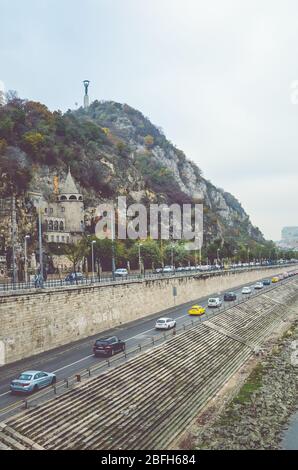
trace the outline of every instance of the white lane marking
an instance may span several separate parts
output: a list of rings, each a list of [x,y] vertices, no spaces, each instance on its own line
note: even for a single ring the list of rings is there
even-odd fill
[[[10,394],[10,391],[6,392],[0,395],[0,397]]]
[[[53,373],[56,373],[66,368],[71,367],[71,366],[76,364],[93,356],[94,355],[89,355],[85,357],[84,357],[79,360],[72,363],[64,366],[58,369],[53,371]]]

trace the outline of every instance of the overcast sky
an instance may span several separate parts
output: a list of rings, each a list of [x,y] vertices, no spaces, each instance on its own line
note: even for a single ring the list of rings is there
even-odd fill
[[[298,51],[298,2],[294,0],[12,0],[0,0],[0,86],[17,90],[20,96],[43,102],[52,110],[74,108],[76,102],[82,104],[83,92],[82,79],[89,78],[91,99],[113,100],[127,103],[141,111],[164,130],[168,138],[202,169],[205,177],[236,196],[250,215],[253,223],[261,228],[267,238],[278,240],[283,225],[297,225],[298,121],[298,97]]]

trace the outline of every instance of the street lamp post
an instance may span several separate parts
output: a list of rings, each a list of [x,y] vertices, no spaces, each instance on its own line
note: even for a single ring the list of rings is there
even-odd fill
[[[24,238],[24,255],[25,259],[24,262],[25,278],[25,282],[27,285],[28,281],[28,268],[27,251],[27,240],[31,237],[28,235],[27,234]]]
[[[140,242],[138,245],[138,250],[139,266],[139,272],[141,276],[142,273],[142,268],[141,253],[141,248],[142,244]]]
[[[112,247],[112,278],[114,282],[115,280],[115,250],[114,241],[115,237],[114,228],[115,230],[114,223],[114,205],[112,209],[111,225],[111,229]]]
[[[41,213],[41,207],[39,206],[38,216],[39,216],[38,220],[39,232],[39,255],[40,273],[40,280],[41,278],[40,286],[43,287],[43,279],[44,281],[43,272],[43,257],[42,238],[42,232]]]
[[[92,282],[94,282],[94,245],[96,242],[94,239],[91,243],[92,260]]]
[[[175,245],[171,244],[171,266],[173,270],[174,268],[174,246]]]
[[[219,256],[220,250],[218,247],[217,252],[217,263],[220,264],[220,260]]]

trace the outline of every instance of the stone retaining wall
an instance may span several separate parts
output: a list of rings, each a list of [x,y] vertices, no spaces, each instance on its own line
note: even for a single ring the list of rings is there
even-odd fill
[[[224,272],[217,275],[191,276],[176,278],[158,279],[137,281],[114,285],[102,286],[98,285],[33,291],[22,294],[10,294],[0,298],[0,365],[5,364],[64,345],[114,327],[163,310],[184,303],[212,294],[228,290],[239,285],[252,283],[258,279],[285,271],[285,267],[277,268],[260,269],[234,273]],[[173,287],[177,288],[177,297],[173,296]]]

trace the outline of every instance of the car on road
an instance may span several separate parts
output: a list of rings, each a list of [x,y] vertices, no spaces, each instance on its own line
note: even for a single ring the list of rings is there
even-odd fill
[[[33,370],[29,370],[24,372],[20,374],[18,378],[11,381],[10,388],[11,392],[14,393],[20,392],[23,393],[30,393],[35,392],[49,385],[54,385],[56,382],[56,376],[54,373],[50,373],[42,371]]]
[[[275,277],[272,277],[271,281],[272,283],[276,283],[279,282],[279,278],[277,276],[273,276]]]
[[[176,327],[176,321],[171,318],[161,318],[157,320],[155,325],[155,329],[170,329]]]
[[[224,294],[224,301],[235,301],[237,299],[237,295],[233,292],[228,292]]]
[[[125,268],[119,268],[115,270],[115,276],[118,277],[124,277],[128,276],[128,270]]]
[[[158,267],[160,268],[155,268],[153,272],[156,274],[162,273],[163,269],[162,267]]]
[[[112,356],[116,353],[123,352],[125,351],[125,342],[121,340],[116,336],[111,336],[109,337],[102,338],[96,340],[93,347],[93,352],[96,357],[101,355],[106,356]]]
[[[250,294],[252,293],[252,289],[250,287],[246,286],[242,288],[242,294]]]
[[[259,290],[263,288],[264,287],[263,282],[258,282],[254,285],[254,289],[257,290]]]
[[[176,268],[176,272],[182,272],[186,270],[185,267],[181,266],[180,266]]]
[[[263,281],[263,285],[266,286],[271,285],[271,283],[270,279],[266,279]]]
[[[163,273],[170,273],[174,272],[174,267],[172,266],[165,266],[163,269]]]
[[[72,272],[66,275],[68,276],[65,277],[65,281],[73,283],[78,281],[81,282],[84,280],[84,277],[82,273],[80,272]]]
[[[208,301],[208,307],[211,308],[216,308],[221,307],[222,303],[222,300],[218,297],[214,298],[209,298]]]
[[[204,314],[206,310],[205,307],[198,305],[194,305],[188,310],[188,314],[191,315],[197,315],[199,316]]]

